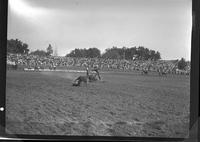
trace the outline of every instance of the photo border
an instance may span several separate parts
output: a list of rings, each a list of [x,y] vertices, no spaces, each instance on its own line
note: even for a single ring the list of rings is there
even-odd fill
[[[200,4],[199,0],[192,0],[192,24],[191,51],[191,60],[190,91],[190,125],[189,138],[172,138],[150,137],[130,137],[102,136],[77,136],[43,135],[22,135],[16,134],[12,135],[10,134],[6,134],[5,130],[6,108],[6,93],[5,95],[6,87],[6,57],[7,51],[6,53],[7,37],[7,30],[8,0],[0,0],[0,85],[1,83],[0,92],[0,107],[4,107],[4,111],[0,111],[0,137],[7,138],[11,139],[12,138],[20,140],[31,139],[38,139],[43,140],[41,139],[56,140],[92,140],[96,141],[101,140],[111,140],[124,141],[128,140],[135,141],[186,141],[197,140],[198,136],[200,136],[198,118],[200,113],[199,108],[199,50],[200,46],[199,42],[200,38],[200,23],[199,25],[200,17]]]

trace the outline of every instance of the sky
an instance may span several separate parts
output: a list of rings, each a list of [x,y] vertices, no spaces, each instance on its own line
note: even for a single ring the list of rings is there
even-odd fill
[[[46,50],[46,49],[50,43],[54,49],[56,49],[59,56],[64,56],[76,48],[86,48],[86,49],[95,47],[101,50],[101,53],[105,52],[105,49],[115,46],[121,48],[125,46],[126,48],[142,46],[150,49],[158,51],[161,53],[161,58],[167,60],[184,58],[189,61],[191,57],[191,41],[192,19],[192,0],[9,0],[8,15],[8,39],[18,39],[28,44],[31,51],[40,50]]]

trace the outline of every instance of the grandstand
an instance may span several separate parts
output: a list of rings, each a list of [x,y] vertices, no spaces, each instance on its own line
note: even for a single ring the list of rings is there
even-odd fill
[[[55,68],[60,69],[66,70],[68,68],[72,68],[76,69],[83,70],[87,67],[85,66],[93,67],[97,64],[101,70],[104,71],[113,70],[128,71],[132,71],[136,70],[140,71],[143,70],[147,70],[152,72],[156,72],[161,69],[163,71],[169,74],[189,74],[190,72],[190,64],[188,61],[186,68],[186,70],[179,70],[177,65],[178,61],[179,60],[159,60],[155,61],[149,60],[134,60],[114,59],[94,58],[83,58],[71,57],[53,56],[49,56],[43,57],[36,55],[30,55],[14,54],[8,53],[7,56],[7,65],[10,65],[17,64],[19,68],[28,68],[32,69],[36,68],[43,69],[54,69],[55,71]]]

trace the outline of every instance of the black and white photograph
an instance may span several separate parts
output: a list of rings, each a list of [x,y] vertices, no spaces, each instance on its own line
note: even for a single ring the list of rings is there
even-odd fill
[[[6,63],[6,134],[37,135],[74,136],[145,137],[189,138],[190,110],[191,40],[192,28],[192,0],[8,0],[7,42]]]

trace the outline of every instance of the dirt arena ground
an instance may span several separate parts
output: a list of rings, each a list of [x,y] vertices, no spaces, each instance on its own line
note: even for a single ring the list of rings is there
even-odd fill
[[[164,137],[187,137],[189,128],[190,79],[190,76],[178,75],[170,75],[161,77],[156,74],[142,75],[138,72],[131,73],[129,72],[106,72],[101,74],[104,81],[93,82],[87,85],[83,84],[79,87],[72,86],[72,81],[82,73],[52,72],[34,72],[12,71],[7,71],[6,96],[6,125],[7,133],[16,134],[68,135],[95,136],[113,136]]]

